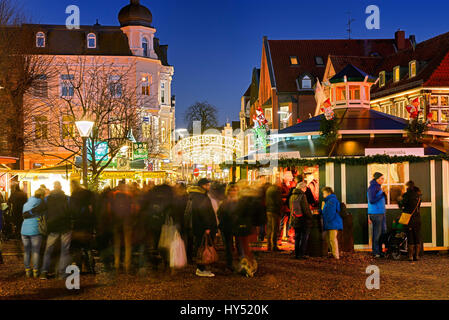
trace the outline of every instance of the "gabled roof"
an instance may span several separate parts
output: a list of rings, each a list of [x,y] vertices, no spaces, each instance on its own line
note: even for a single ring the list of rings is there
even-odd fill
[[[348,64],[351,64],[361,70],[362,70],[368,74],[372,75],[376,75],[378,65],[382,62],[382,57],[375,57],[353,56],[342,56],[330,55],[328,59],[331,63],[333,67],[335,72],[337,73],[344,69]]]
[[[372,98],[377,98],[386,95],[420,86],[449,86],[449,32],[422,42],[416,45],[416,49],[410,48],[384,58],[382,65],[381,63],[378,67],[376,73],[383,71],[390,74],[396,66],[400,66],[403,70],[407,70],[406,72],[401,72],[401,80],[395,83],[390,79],[386,79],[385,86],[381,88],[377,85],[372,87]],[[414,78],[409,78],[408,65],[413,60],[417,60],[417,74]]]
[[[270,74],[274,77],[273,81],[276,87],[278,92],[297,92],[297,88],[296,81],[299,76],[306,73],[311,74],[315,78],[322,79],[325,71],[325,65],[316,65],[315,57],[322,57],[324,62],[329,55],[335,55],[368,56],[375,54],[381,56],[392,55],[395,51],[395,39],[367,39],[363,40],[347,39],[341,40],[267,40],[263,42],[267,49],[267,61],[269,69],[271,64]],[[290,56],[297,56],[300,64],[296,66],[290,65]],[[405,46],[410,47],[410,42],[407,38]]]
[[[345,76],[347,79],[347,81],[360,82],[364,81],[365,78],[368,77],[368,81],[375,82],[376,78],[370,75],[359,69],[351,64],[348,64],[345,68],[336,74],[330,79],[329,78],[329,82],[334,83],[343,82]]]

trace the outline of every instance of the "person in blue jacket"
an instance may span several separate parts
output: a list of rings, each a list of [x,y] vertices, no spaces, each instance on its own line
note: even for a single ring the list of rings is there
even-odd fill
[[[340,203],[337,198],[333,191],[331,187],[324,187],[322,190],[324,200],[321,211],[323,219],[323,223],[324,229],[326,233],[326,237],[328,245],[333,257],[338,260],[339,258],[339,252],[337,236],[338,236],[338,231],[343,229],[343,223],[342,219],[339,214],[340,210]]]
[[[368,215],[372,225],[373,230],[372,235],[372,252],[375,257],[379,258],[383,256],[382,249],[380,242],[381,238],[386,232],[387,228],[386,223],[386,194],[382,190],[381,186],[384,182],[385,178],[381,172],[377,172],[373,174],[373,179],[370,183],[367,194],[368,198]]]
[[[42,202],[45,195],[45,191],[41,189],[38,189],[33,197],[30,197],[23,207],[23,217],[24,219],[21,230],[21,235],[24,248],[24,262],[26,275],[27,279],[33,277],[38,279],[39,273],[39,257],[42,240],[42,236],[39,231],[39,224],[38,220],[40,215],[37,208]],[[31,270],[31,259],[33,263],[33,270]]]

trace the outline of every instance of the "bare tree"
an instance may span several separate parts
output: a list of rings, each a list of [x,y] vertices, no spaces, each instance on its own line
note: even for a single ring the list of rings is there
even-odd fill
[[[80,155],[82,151],[82,141],[75,126],[75,122],[81,120],[88,120],[94,122],[93,130],[88,142],[88,155],[91,171],[91,185],[98,186],[100,175],[112,162],[127,147],[132,151],[132,146],[129,140],[130,133],[138,131],[138,97],[134,65],[115,64],[100,57],[80,57],[76,58],[67,58],[55,63],[60,66],[60,77],[50,79],[49,86],[52,93],[47,97],[30,98],[28,106],[34,111],[35,126],[26,131],[33,149],[38,151],[43,155],[52,156],[68,162],[74,163],[76,155]],[[107,153],[99,154],[99,149],[107,149]],[[38,113],[36,105],[40,106]],[[38,123],[41,116],[42,123]]]
[[[187,123],[187,128],[189,132],[193,133],[193,121],[201,121],[201,131],[204,132],[208,129],[217,128],[218,126],[217,114],[218,114],[217,108],[205,101],[203,102],[197,102],[188,108],[185,114],[185,120]]]
[[[0,0],[0,99],[2,106],[0,113],[0,119],[4,122],[0,126],[0,152],[22,158],[25,144],[23,132],[26,125],[25,123],[23,103],[24,94],[32,87],[34,83],[44,75],[49,75],[52,57],[38,55],[33,52],[33,32],[23,24],[28,22],[21,8],[17,6],[16,2],[12,0]]]

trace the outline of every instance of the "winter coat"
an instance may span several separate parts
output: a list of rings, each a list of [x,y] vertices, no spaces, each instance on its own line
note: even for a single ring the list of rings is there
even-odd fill
[[[418,202],[421,200],[421,194],[420,190],[416,187],[413,188],[408,188],[404,194],[401,201],[400,200],[398,204],[402,211],[406,213],[413,213],[413,214],[408,225],[410,227],[421,226],[421,221],[420,210],[421,202],[418,206]]]
[[[234,230],[234,226],[236,225],[237,217],[238,200],[234,201],[226,199],[221,203],[217,213],[219,221],[219,229],[225,234],[232,234]]]
[[[23,224],[22,222],[21,234],[27,236],[34,236],[40,234],[39,230],[39,226],[38,222],[39,214],[38,212],[33,212],[33,209],[37,208],[41,204],[42,200],[38,198],[34,197],[30,197],[23,207],[23,214],[25,214]]]
[[[325,204],[322,210],[323,224],[324,230],[343,230],[343,223],[342,219],[339,214],[340,210],[340,203],[337,198],[335,194],[331,194],[324,199]]]
[[[86,232],[93,233],[95,226],[95,217],[91,209],[93,205],[94,201],[94,196],[92,192],[88,190],[84,189],[80,189],[73,192],[70,199],[69,208],[71,216],[73,220],[73,231],[82,231]]]
[[[47,229],[48,233],[64,233],[72,230],[72,224],[70,212],[68,209],[69,205],[69,197],[65,195],[64,191],[57,191],[53,190],[50,194],[45,200],[46,207],[47,223]]]
[[[215,235],[217,228],[217,222],[214,210],[213,209],[211,201],[207,194],[206,190],[198,186],[193,186],[188,189],[189,199],[191,202],[191,211],[192,231],[194,236],[198,238],[202,238],[206,230],[210,230],[211,234]]]
[[[283,205],[282,198],[281,190],[279,186],[275,185],[271,185],[266,191],[266,198],[265,202],[266,206],[266,211],[272,213],[279,214],[281,213],[282,205]]]
[[[13,218],[14,221],[18,223],[22,221],[22,214],[23,206],[27,201],[27,194],[20,190],[13,192],[8,200],[8,204],[10,208],[10,213]]]
[[[370,183],[367,194],[368,198],[368,214],[385,214],[386,210],[386,201],[384,192],[382,190],[381,185],[377,183],[377,181],[373,179]]]
[[[233,230],[234,235],[238,236],[243,237],[250,235],[254,226],[260,225],[259,221],[255,221],[257,216],[263,209],[261,200],[252,193],[248,192],[240,195],[237,206],[236,213],[236,218]]]
[[[298,228],[303,226],[306,227],[312,227],[312,214],[307,198],[307,194],[301,190],[297,188],[295,188],[292,193],[290,200],[290,210],[291,214],[290,218],[291,220],[291,224],[294,228]],[[300,201],[300,212],[295,212],[294,207],[294,201]],[[302,215],[300,218],[295,215]]]

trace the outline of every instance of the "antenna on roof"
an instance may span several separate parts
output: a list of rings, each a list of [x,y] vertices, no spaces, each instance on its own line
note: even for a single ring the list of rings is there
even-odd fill
[[[351,19],[351,12],[349,11],[345,13],[349,14],[348,15],[348,24],[347,22],[348,29],[346,30],[348,33],[348,39],[351,39],[351,30],[352,32],[351,25],[353,21],[354,23],[355,19]]]

